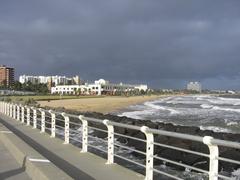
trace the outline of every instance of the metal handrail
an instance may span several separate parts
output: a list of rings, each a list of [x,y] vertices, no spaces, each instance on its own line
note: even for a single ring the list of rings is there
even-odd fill
[[[184,152],[194,154],[199,156],[208,157],[210,156],[207,154],[202,153],[194,151],[188,150],[181,148],[177,147],[164,144],[160,143],[158,143],[154,142],[154,146],[155,145],[168,148],[171,149],[172,149]]]
[[[154,159],[157,159],[166,162],[204,173],[209,175],[209,180],[216,180],[219,178],[226,179],[230,179],[232,178],[218,173],[218,165],[219,161],[223,161],[240,165],[240,161],[219,156],[219,152],[218,147],[220,146],[237,149],[240,149],[240,143],[217,139],[207,136],[204,137],[192,135],[149,128],[145,126],[142,127],[130,124],[125,124],[111,121],[88,117],[49,110],[35,108],[27,106],[23,106],[4,102],[0,102],[0,112],[17,120],[28,125],[36,126],[36,128],[40,127],[41,132],[45,132],[45,129],[51,130],[51,137],[55,137],[56,128],[60,128],[65,132],[60,134],[62,134],[64,138],[64,144],[69,144],[69,139],[82,143],[82,152],[88,152],[88,146],[101,151],[107,153],[108,159],[107,163],[110,164],[114,163],[114,157],[117,157],[145,168],[146,172],[146,180],[152,180],[154,172],[176,179],[182,179],[180,178],[154,168]],[[193,154],[209,158],[209,171],[205,170],[179,162],[154,155],[154,146],[160,146],[162,147]],[[154,142],[154,135],[158,135],[198,142],[206,145],[209,149],[209,154],[207,154],[170,145]],[[143,165],[135,161],[114,153],[114,148],[115,146],[136,152],[146,156],[146,165]],[[114,140],[114,136],[118,136],[140,141],[146,143],[146,150],[145,152],[120,144]],[[143,133],[147,138],[142,139],[118,133],[114,131],[114,127],[119,127],[138,131]],[[89,137],[102,141],[108,144],[107,151],[94,146],[87,141]],[[88,129],[91,129],[108,133],[106,140],[88,134]],[[70,128],[70,124],[81,127],[82,131],[77,131],[78,133],[82,133],[82,140],[78,140],[72,137],[74,135],[69,132],[77,132]],[[101,128],[89,126],[89,122],[98,123],[105,126],[107,130]],[[70,117],[80,121],[79,123],[70,121]],[[63,126],[56,125],[57,120],[63,122]],[[45,127],[46,124],[50,125],[50,128]],[[56,117],[56,115],[62,117],[62,119]],[[48,121],[45,119],[48,118]]]
[[[154,129],[150,129],[150,128],[146,131],[149,133],[160,135],[171,137],[173,137],[181,139],[190,140],[190,141],[203,142],[203,137],[199,136],[190,135],[181,133],[171,132],[162,130]]]

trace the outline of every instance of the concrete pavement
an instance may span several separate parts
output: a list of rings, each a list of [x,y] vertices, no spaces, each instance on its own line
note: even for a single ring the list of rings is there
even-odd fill
[[[16,160],[4,145],[2,141],[0,141],[0,179],[17,180],[30,180],[30,178],[26,172],[25,163],[23,160],[22,164],[19,164]],[[1,131],[0,133],[2,133]]]
[[[1,113],[0,123],[1,123],[17,135],[23,141],[40,154],[44,158],[50,161],[57,168],[70,179],[77,179],[90,180],[94,179],[101,180],[121,180],[123,179],[140,180],[145,178],[141,175],[116,164],[110,165],[106,165],[106,160],[93,154],[89,153],[80,153],[80,149],[70,144],[64,146],[62,140],[55,138],[50,138],[49,134],[43,133],[40,134],[39,130],[33,129],[29,126],[24,125],[2,114]],[[8,138],[11,138],[11,134],[7,134]]]

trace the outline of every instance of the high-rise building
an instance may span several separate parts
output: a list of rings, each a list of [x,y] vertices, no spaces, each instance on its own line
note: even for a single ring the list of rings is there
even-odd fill
[[[4,65],[0,65],[0,86],[3,86],[8,88],[13,86],[14,84],[14,68],[7,67]]]
[[[188,82],[187,89],[187,90],[201,92],[202,90],[202,85],[198,82],[190,82],[189,84]]]
[[[21,75],[19,78],[19,82],[23,84],[29,82],[31,82],[33,84],[41,84],[39,83],[45,84],[49,84],[50,81],[52,85],[50,86],[57,85],[72,85],[76,84],[79,85],[81,81],[79,76],[72,77],[60,76],[33,76]]]

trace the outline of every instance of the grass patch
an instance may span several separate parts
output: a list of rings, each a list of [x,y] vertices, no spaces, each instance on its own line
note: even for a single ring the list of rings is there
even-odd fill
[[[102,98],[106,96],[75,96],[65,95],[61,96],[57,95],[34,95],[32,96],[8,96],[6,97],[11,99],[11,101],[17,101],[22,100],[20,101],[25,101],[29,99],[32,99],[36,101],[47,101],[56,100],[71,99],[75,99],[92,98]]]

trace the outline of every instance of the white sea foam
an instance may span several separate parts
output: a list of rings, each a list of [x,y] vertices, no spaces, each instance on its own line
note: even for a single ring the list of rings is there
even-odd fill
[[[208,100],[207,101],[213,104],[224,105],[222,104],[232,105],[236,105],[234,106],[240,105],[240,101],[239,99],[229,98],[215,97],[211,97],[204,100]]]
[[[159,110],[169,111],[171,114],[178,114],[179,112],[178,111],[171,108],[166,107],[154,104],[156,103],[154,102],[146,102],[143,104],[154,109]]]
[[[240,113],[240,109],[224,108],[217,106],[213,106],[212,109],[215,110],[225,111],[234,112]]]
[[[232,176],[237,177],[238,177],[239,180],[240,178],[239,179],[240,175],[240,169],[238,169],[232,172]]]
[[[215,132],[225,132],[227,133],[232,132],[228,129],[215,126],[200,126],[200,129],[203,130],[211,130]]]
[[[208,109],[213,108],[213,106],[208,104],[203,104],[200,106],[204,109]]]
[[[118,115],[119,116],[121,117],[124,116],[135,119],[142,119],[142,120],[146,119],[145,116],[156,114],[156,110],[154,109],[149,109],[149,108],[144,110],[140,110],[132,111],[124,112]]]
[[[131,118],[140,119],[148,119],[154,121],[158,121],[184,125],[201,126],[202,129],[206,129],[211,130],[218,132],[235,132],[235,128],[240,125],[240,108],[236,108],[239,106],[236,106],[240,101],[239,99],[233,99],[223,98],[212,96],[179,96],[177,97],[165,98],[153,101],[146,102],[140,105],[130,107],[129,111],[121,113],[120,116],[126,116]],[[207,126],[210,124],[210,127]]]
[[[230,122],[226,124],[228,125],[226,126],[234,126],[239,124],[236,122]]]
[[[208,104],[203,104],[200,106],[204,109],[209,109],[219,111],[224,111],[235,112],[240,113],[240,109],[226,108],[218,106],[216,106]]]

